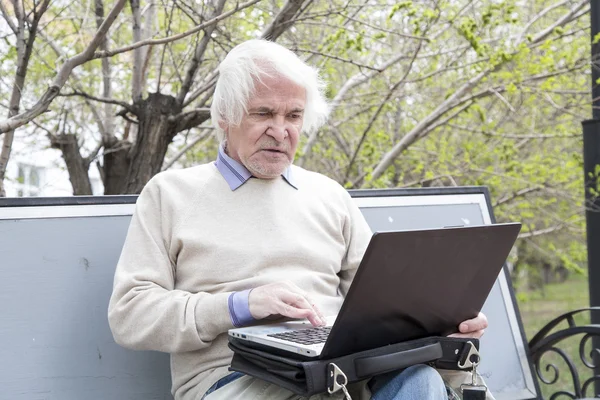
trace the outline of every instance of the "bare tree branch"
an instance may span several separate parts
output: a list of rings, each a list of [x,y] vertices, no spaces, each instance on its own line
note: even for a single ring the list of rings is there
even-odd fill
[[[401,60],[409,57],[401,53],[399,53],[372,71],[365,73],[361,72],[354,75],[348,79],[337,93],[330,105],[331,109],[330,110],[331,114],[340,105],[343,99],[350,90],[359,85],[366,82],[378,74],[382,73],[384,71]],[[302,151],[303,157],[299,160],[300,166],[304,159],[309,155],[318,136],[318,132],[313,132],[309,137]]]
[[[75,91],[68,93],[60,93],[59,96],[64,97],[70,97],[77,96],[81,97],[106,104],[117,105],[122,107],[133,114],[135,114],[135,110],[133,106],[125,102],[113,99],[97,97],[80,91]]]
[[[214,86],[216,83],[218,76],[218,70],[215,69],[206,77],[198,89],[194,90],[187,98],[181,107],[186,107],[199,97],[203,92],[205,95],[203,99],[205,101],[200,101],[198,105],[204,105],[207,100],[211,97],[214,90]]]
[[[7,132],[23,125],[35,118],[47,110],[49,106],[60,91],[69,77],[72,70],[76,67],[92,59],[94,52],[122,9],[126,0],[117,0],[113,8],[96,33],[94,37],[84,51],[69,59],[64,63],[50,86],[34,106],[23,113],[14,116],[6,120],[0,121],[0,133]]]
[[[89,169],[90,164],[95,160],[100,151],[103,147],[104,146],[102,142],[99,142],[95,149],[86,157],[84,158],[84,162],[87,170],[88,169]]]
[[[141,47],[136,47],[133,52],[132,82],[132,98],[134,102],[142,98],[142,78],[143,60],[142,56],[143,52]],[[129,0],[132,13],[132,20],[133,22],[132,27],[134,44],[141,42],[141,22],[140,5],[139,0]]]
[[[522,239],[529,238],[546,234],[554,232],[566,228],[562,225],[558,225],[551,227],[547,228],[533,231],[529,232],[521,233],[518,235],[518,239]]]
[[[8,115],[9,119],[13,117],[19,113],[21,99],[27,73],[27,70],[33,49],[33,45],[36,37],[39,22],[48,7],[50,0],[44,0],[40,5],[39,9],[34,9],[34,18],[32,23],[29,27],[27,40],[25,37],[25,28],[26,16],[22,1],[14,1],[14,8],[18,23],[17,40],[17,68],[9,105],[9,111]],[[0,198],[5,196],[4,182],[7,166],[9,160],[16,127],[11,129],[6,130],[3,139],[2,149],[0,153]]]
[[[496,207],[509,202],[515,199],[526,195],[530,193],[536,192],[542,190],[542,186],[536,186],[534,187],[528,187],[515,192],[505,196],[501,198],[494,203],[493,207]]]
[[[401,185],[400,187],[404,188],[408,187],[417,186],[421,186],[429,184],[427,183],[432,183],[443,178],[445,178],[449,180],[452,186],[458,186],[457,182],[456,181],[452,175],[446,174],[440,174],[429,178],[424,178],[409,182]]]
[[[155,0],[150,0],[142,12],[144,19],[144,23],[142,27],[142,38],[145,39],[152,37],[155,31],[156,18],[156,8]],[[142,93],[146,91],[148,80],[148,73],[154,47],[153,46],[149,46],[142,49],[143,66],[141,76],[142,74],[142,85],[141,89]]]
[[[539,43],[544,40],[553,33],[555,29],[562,26],[571,21],[571,17],[572,18],[584,7],[589,4],[589,1],[583,0],[574,5],[569,12],[565,14],[560,18],[556,20],[554,24],[552,24],[543,30],[533,37],[531,41],[533,43]],[[573,1],[567,1],[570,3]]]
[[[343,58],[335,55],[329,54],[324,53],[307,49],[299,48],[291,48],[290,50],[297,52],[307,53],[324,57],[332,59],[357,66],[357,67],[372,70],[378,72],[383,72],[376,67],[372,67],[367,65],[358,63],[352,60]]]
[[[585,120],[586,118],[585,116],[577,114],[578,113],[569,110],[565,107],[563,107],[557,104],[551,97],[548,93],[544,93],[544,96],[546,99],[551,105],[551,106],[560,111],[573,116],[581,120]]]
[[[169,122],[176,124],[175,132],[181,132],[197,126],[206,120],[210,119],[210,108],[199,108],[184,112],[183,112],[174,116],[169,117]]]
[[[394,35],[410,39],[428,41],[432,40],[426,37],[407,34],[392,30],[385,29],[381,27],[375,26],[364,21],[356,19],[341,12],[339,14],[344,17],[351,21],[371,28],[377,30],[388,33]]]
[[[195,49],[194,55],[188,65],[183,83],[176,98],[179,104],[183,104],[186,96],[190,90],[199,67],[202,63],[205,52],[211,39],[211,36],[217,24],[212,24],[205,28],[203,37],[197,45]],[[214,10],[210,17],[212,19],[221,14],[224,8],[225,0],[218,0]]]
[[[114,118],[111,104],[105,102],[104,107],[103,119],[99,121],[102,130],[103,138],[107,135],[114,135]],[[103,92],[103,98],[111,98],[112,94],[111,81],[111,73],[110,60],[106,58],[101,59],[102,70]],[[97,29],[99,29],[104,19],[104,7],[103,0],[95,0],[95,7],[96,23]],[[109,37],[108,38],[108,31],[98,47],[102,50],[107,50]]]
[[[344,178],[344,182],[347,181],[354,163],[362,145],[368,133],[371,129],[375,121],[378,117],[386,103],[388,102],[399,86],[403,83],[410,72],[412,68],[414,62],[421,48],[421,43],[419,43],[416,50],[413,53],[412,59],[410,63],[407,67],[402,78],[398,82],[392,86],[374,114],[371,117],[366,127],[347,167]]]
[[[451,128],[492,137],[498,137],[508,139],[552,139],[575,138],[580,138],[582,134],[574,134],[570,135],[560,134],[539,134],[519,135],[499,133],[488,132],[454,124],[446,124]]]
[[[84,98],[85,103],[87,104],[91,111],[94,119],[102,136],[104,141],[106,141],[105,135],[110,135],[113,129],[112,123],[114,118],[112,113],[107,116],[102,116],[94,104],[89,99]],[[45,43],[49,45],[59,59],[65,58],[65,54],[61,48],[50,38],[45,33],[43,30],[38,30],[38,35]],[[72,79],[70,85],[76,88],[78,91],[83,92],[82,86],[79,81],[79,77],[77,71],[72,71],[71,74]],[[101,26],[102,20],[97,19],[97,24]],[[104,62],[103,64],[103,76],[104,74]],[[109,112],[112,112],[109,104]],[[107,112],[105,108],[105,115]]]
[[[305,1],[312,2],[312,0],[287,0],[286,2],[278,14],[266,28],[262,31],[261,37],[265,39],[274,41],[291,26],[293,25],[293,20]]]
[[[534,182],[529,180],[512,176],[499,172],[492,171],[471,166],[468,171],[477,172],[483,174],[496,176],[516,182],[518,182],[529,187],[539,187],[543,190],[570,201],[578,201],[578,197],[567,192],[549,186],[543,183]]]
[[[201,134],[189,143],[173,156],[169,161],[165,161],[161,171],[164,171],[170,168],[178,160],[189,151],[198,144],[209,138],[214,128],[206,127],[208,128],[204,128]]]
[[[169,43],[189,36],[230,16],[245,8],[257,3],[262,0],[250,0],[244,3],[236,5],[234,9],[224,13],[191,29],[183,33],[159,39],[150,39],[141,41],[128,46],[113,50],[103,51],[96,52],[90,59],[95,59],[105,57],[109,57],[136,49],[145,46],[151,46]],[[119,0],[120,2],[124,2],[126,0]]]
[[[536,22],[551,11],[555,9],[565,5],[571,2],[571,0],[564,0],[549,6],[540,12],[535,16],[529,20],[528,24],[524,27],[517,40],[521,42],[529,29]]]
[[[8,11],[5,7],[4,3],[0,0],[0,11],[8,25],[11,30],[12,30],[14,34],[18,36],[19,32],[19,28],[15,25],[8,13]]]
[[[574,66],[551,72],[542,74],[539,74],[527,77],[521,82],[514,82],[512,83],[525,86],[529,83],[547,79],[554,76],[558,76],[567,72],[580,70],[584,66],[589,64],[588,60],[584,60],[580,63],[575,63]],[[477,99],[487,97],[492,94],[505,92],[507,89],[505,85],[486,88],[478,92],[476,92],[459,100],[458,104],[472,102]],[[529,86],[533,90],[537,90]]]
[[[160,64],[158,68],[158,76],[156,86],[156,92],[159,93],[161,92],[161,82],[163,70],[164,60],[165,54],[168,49],[172,58],[175,64],[175,59],[173,56],[170,46],[164,46],[161,55]],[[173,19],[174,8],[176,3],[174,1],[168,14],[167,21],[166,33],[168,36],[171,32],[171,26]],[[175,68],[175,71],[181,83],[183,84],[183,81],[179,73],[178,68]]]

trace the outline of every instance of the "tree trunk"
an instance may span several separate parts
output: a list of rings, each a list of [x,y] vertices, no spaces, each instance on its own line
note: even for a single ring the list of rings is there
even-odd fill
[[[127,181],[127,172],[130,166],[129,152],[132,146],[130,142],[126,140],[118,140],[115,138],[109,143],[104,143],[103,165],[102,169],[103,175],[104,195],[114,195],[126,193],[125,189]]]
[[[51,147],[57,149],[61,150],[64,159],[66,164],[73,190],[73,195],[92,195],[92,190],[88,172],[89,166],[89,162],[82,157],[76,135],[70,134],[60,134],[51,136]]]
[[[158,93],[151,93],[148,97],[135,103],[139,124],[135,143],[130,151],[130,160],[124,193],[140,193],[145,184],[160,170],[169,145],[177,133],[177,121],[169,121],[169,117],[176,115],[181,112],[181,107],[174,97]]]

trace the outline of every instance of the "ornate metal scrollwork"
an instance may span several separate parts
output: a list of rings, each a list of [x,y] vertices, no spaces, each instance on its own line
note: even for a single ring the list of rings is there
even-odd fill
[[[555,393],[550,397],[550,400],[554,400],[558,399],[559,396],[566,396],[570,399],[578,399],[572,393],[563,391],[559,391]]]
[[[583,383],[582,390],[582,395],[586,397],[593,397],[593,391],[591,395],[589,396],[587,394],[587,392],[589,385],[595,381],[599,381],[600,383],[600,377],[599,375],[595,375],[588,379]]]
[[[554,347],[550,347],[541,352],[535,362],[536,373],[539,379],[544,383],[550,385],[556,383],[559,377],[559,370],[555,364],[549,363],[545,366],[546,371],[552,370],[554,374],[553,379],[546,379],[543,374],[540,367],[541,362],[544,355],[551,352],[558,354],[567,365],[571,374],[573,384],[574,392],[560,391],[555,393],[551,396],[551,400],[558,398],[561,395],[569,397],[571,399],[581,398],[581,387],[579,375],[575,366],[568,354],[567,354],[561,349]]]
[[[600,342],[600,325],[577,325],[573,316],[583,312],[600,311],[599,307],[585,309],[577,310],[560,316],[549,323],[539,331],[529,343],[530,353],[539,380],[546,385],[553,385],[559,380],[560,372],[559,367],[554,363],[548,361],[542,369],[542,359],[546,354],[553,353],[558,355],[567,366],[571,377],[573,391],[568,391],[562,387],[550,396],[550,400],[561,398],[578,399],[585,398],[590,385],[593,397],[593,381],[600,381],[600,375],[594,375],[581,384],[580,372],[570,355],[555,345],[568,338],[578,335],[584,335],[579,344],[579,354],[582,364],[593,371],[600,366],[600,349],[592,347],[588,357],[585,350],[587,344],[591,338],[597,337]],[[568,328],[551,332],[559,325],[566,321]],[[545,374],[551,371],[551,376]]]
[[[585,346],[588,340],[594,336],[599,337],[599,335],[591,333],[589,333],[584,336],[580,342],[579,353],[580,353],[580,357],[585,366],[591,369],[597,368],[598,364],[594,362],[594,353],[598,357],[600,357],[600,349],[596,348],[592,348],[590,353],[589,358],[585,355]]]

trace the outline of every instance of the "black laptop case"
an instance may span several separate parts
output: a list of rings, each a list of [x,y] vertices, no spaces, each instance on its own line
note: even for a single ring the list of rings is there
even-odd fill
[[[306,397],[333,389],[332,371],[334,365],[345,374],[346,382],[337,382],[347,384],[370,378],[384,373],[403,369],[413,365],[426,363],[437,368],[471,371],[471,362],[479,363],[479,360],[469,359],[473,354],[473,348],[478,355],[479,341],[475,339],[468,339],[449,337],[431,337],[394,344],[326,360],[310,360],[299,358],[292,353],[285,355],[250,346],[247,342],[229,336],[229,347],[233,350],[234,354],[230,369],[258,378],[285,388],[298,395]]]

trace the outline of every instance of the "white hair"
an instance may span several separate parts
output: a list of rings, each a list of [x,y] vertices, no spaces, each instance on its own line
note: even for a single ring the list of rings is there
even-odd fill
[[[306,64],[296,54],[280,45],[266,40],[254,39],[242,43],[231,50],[219,66],[219,76],[216,86],[211,107],[211,118],[219,139],[224,140],[224,132],[218,123],[222,121],[229,125],[239,125],[247,111],[247,105],[250,97],[254,91],[256,82],[260,82],[262,77],[280,76],[289,79],[306,90],[306,99],[302,131],[310,133],[321,127],[326,121],[329,111],[329,107],[323,93],[325,85],[319,76],[317,69]]]

